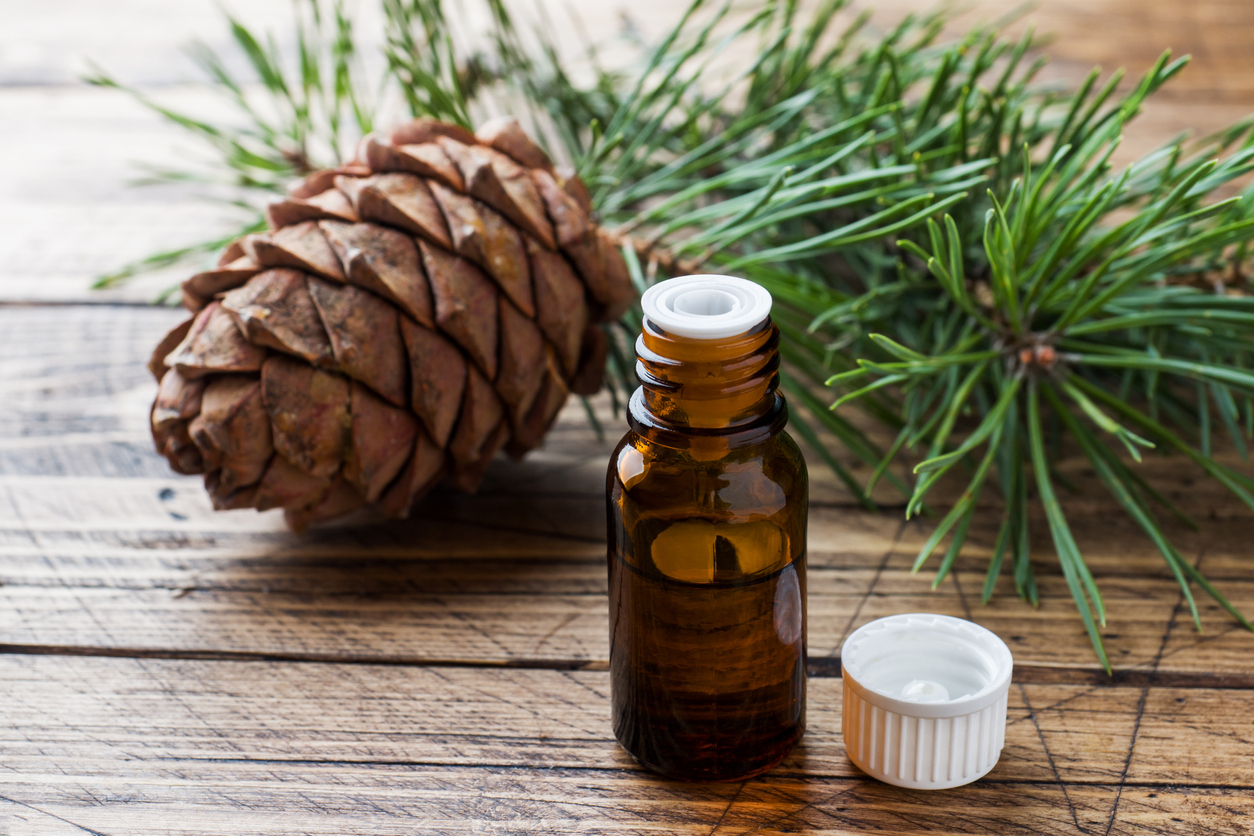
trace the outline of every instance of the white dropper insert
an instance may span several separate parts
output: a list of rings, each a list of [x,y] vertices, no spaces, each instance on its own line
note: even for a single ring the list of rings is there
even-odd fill
[[[756,283],[736,277],[717,275],[695,275],[670,279],[649,287],[642,296],[642,306],[645,317],[655,326],[670,335],[693,339],[726,339],[746,332],[768,317],[772,303],[770,293]]]
[[[921,679],[913,679],[899,691],[902,697],[913,702],[927,703],[934,702],[944,702],[950,700],[949,691],[944,685],[937,681]]]
[[[869,775],[894,785],[918,789],[939,789],[959,786],[978,779],[996,766],[1004,741],[1007,700],[1013,665],[1011,654],[1005,643],[989,630],[960,618],[930,614],[905,614],[879,619],[856,630],[843,643],[841,655],[844,695],[842,721],[847,752],[855,764]]]

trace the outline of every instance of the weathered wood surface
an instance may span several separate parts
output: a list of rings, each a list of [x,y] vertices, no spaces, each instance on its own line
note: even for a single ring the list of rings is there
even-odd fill
[[[1025,833],[1136,832],[1139,817],[1170,815],[1173,833],[1220,832],[1254,808],[1245,790],[1254,780],[1254,766],[1234,741],[1247,730],[1252,697],[1205,689],[1103,688],[1063,685],[1020,685],[1012,688],[1006,749],[993,773],[976,785],[940,796],[891,789],[860,778],[844,756],[839,730],[840,681],[812,680],[806,743],[773,773],[740,786],[692,785],[661,781],[639,770],[608,736],[608,683],[606,673],[358,665],[83,658],[71,667],[52,657],[12,657],[0,663],[0,673],[16,694],[0,728],[9,773],[0,773],[0,794],[14,801],[14,789],[28,786],[20,802],[99,832],[157,833],[274,832],[263,814],[283,813],[285,832],[475,832],[494,826],[509,832],[709,833],[841,832],[890,827],[890,832]],[[1199,743],[1196,715],[1221,698],[1229,702],[1229,722],[1206,729],[1222,738],[1184,763],[1178,753]],[[195,813],[195,821],[173,823],[165,806],[172,794]],[[1125,757],[1134,735],[1141,742],[1132,764]],[[233,809],[254,814],[235,823]]]
[[[810,537],[810,712],[805,744],[777,771],[740,785],[667,783],[640,770],[615,744],[609,731],[602,483],[607,450],[572,406],[543,448],[524,462],[497,461],[479,497],[435,496],[411,522],[378,524],[366,516],[297,536],[284,531],[278,514],[212,513],[197,480],[174,476],[151,450],[144,417],[154,387],[143,365],[151,345],[180,313],[113,303],[146,300],[168,277],[101,297],[85,291],[91,277],[125,259],[202,234],[219,222],[215,209],[188,202],[186,190],[125,191],[126,160],[166,161],[183,152],[157,123],[110,93],[73,86],[73,55],[89,51],[139,84],[170,85],[185,72],[172,57],[170,32],[204,33],[212,5],[180,4],[177,19],[162,4],[17,1],[0,34],[0,154],[21,162],[0,187],[0,835],[500,833],[718,834],[837,833],[1254,834],[1254,638],[1207,599],[1199,598],[1205,633],[1194,630],[1177,584],[1143,536],[1118,513],[1079,460],[1060,465],[1080,492],[1064,501],[1108,603],[1105,637],[1117,675],[1100,673],[1040,523],[1035,527],[1042,606],[1033,611],[1002,578],[990,606],[978,600],[996,519],[982,515],[952,576],[933,592],[929,573],[908,572],[930,523],[902,523],[899,506],[868,514],[816,467]],[[970,617],[1005,637],[1017,657],[1006,748],[995,771],[973,786],[937,794],[901,791],[861,777],[846,759],[840,735],[839,643],[854,627],[880,616],[915,609]],[[1034,15],[1043,30],[1056,32],[1054,78],[1077,79],[1095,62],[1142,71],[1166,45],[1198,60],[1147,112],[1121,154],[1140,152],[1186,127],[1202,133],[1254,110],[1254,5],[1242,0],[1143,3],[1130,0],[1057,0]],[[1151,458],[1143,472],[1205,525],[1203,531],[1171,530],[1181,547],[1245,612],[1254,612],[1249,512],[1171,458]],[[610,32],[620,2],[582,8],[594,31]],[[630,9],[647,26],[661,24],[672,3],[639,0]],[[287,0],[259,0],[240,12],[259,20],[281,20]],[[927,3],[888,0],[875,4],[877,20],[890,21]],[[1002,5],[978,1],[970,18],[1002,11]],[[142,25],[108,28],[128,8]]]
[[[283,531],[276,514],[211,513],[197,481],[168,475],[148,448],[143,411],[153,388],[143,368],[143,351],[178,313],[133,307],[0,308],[0,330],[14,337],[0,369],[0,663],[0,834],[55,833],[67,822],[96,833],[671,832],[982,832],[1239,833],[1248,829],[1254,766],[1254,639],[1210,604],[1202,605],[1207,633],[1194,632],[1173,581],[1157,557],[1096,493],[1071,501],[1079,534],[1106,593],[1111,618],[1105,635],[1119,673],[1112,681],[1099,672],[1044,540],[1040,552],[1042,607],[1033,612],[1002,583],[988,608],[978,602],[991,518],[941,589],[907,570],[927,528],[862,511],[820,477],[811,527],[811,704],[806,745],[778,771],[738,787],[667,784],[635,768],[608,731],[603,523],[600,488],[606,450],[572,409],[542,452],[524,463],[498,462],[481,497],[436,496],[415,520],[374,526],[366,519],[297,536]],[[838,645],[851,628],[881,615],[914,609],[970,616],[1007,638],[1018,660],[1006,750],[996,771],[975,786],[937,796],[897,791],[860,778],[844,756],[839,731]],[[1196,497],[1172,464],[1159,464],[1158,480],[1196,511],[1215,511],[1203,533],[1177,532],[1186,548],[1241,606],[1254,610],[1254,581],[1247,566],[1248,519],[1216,493]]]
[[[97,652],[161,653],[169,647],[205,654],[423,661],[470,660],[527,664],[560,659],[596,666],[606,659],[605,579],[600,499],[591,487],[589,498],[494,496],[438,499],[411,523],[316,530],[300,537],[275,531],[267,518],[210,516],[196,483],[140,479],[102,500],[107,480],[0,478],[0,503],[22,510],[22,518],[0,528],[0,638],[10,646],[92,648]],[[1064,583],[1046,555],[1040,560],[1042,607],[1035,612],[1014,597],[1005,578],[989,607],[978,604],[983,571],[981,551],[974,547],[942,589],[932,593],[928,574],[910,575],[909,566],[926,530],[902,527],[891,511],[879,516],[853,509],[817,509],[812,516],[810,564],[810,648],[815,657],[833,656],[848,631],[878,616],[909,610],[938,611],[972,618],[1008,638],[1022,667],[1096,668]],[[1110,613],[1106,641],[1117,667],[1254,683],[1254,640],[1208,601],[1201,601],[1206,632],[1199,634],[1179,608],[1180,592],[1157,558],[1124,527],[1095,516],[1079,530],[1100,577]],[[1239,552],[1248,522],[1216,521],[1206,532],[1213,545],[1202,564],[1237,604],[1254,609],[1254,589]],[[85,507],[99,514],[82,520]],[[569,518],[563,530],[552,521]]]
[[[115,802],[156,810],[175,792],[198,816],[175,832],[213,832],[232,807],[284,811],[295,818],[286,832],[331,832],[348,825],[314,815],[324,807],[352,817],[354,833],[401,825],[395,814],[425,818],[424,826],[441,833],[459,817],[464,830],[524,817],[609,832],[702,831],[727,807],[732,788],[677,785],[644,774],[607,736],[607,675],[593,672],[515,671],[398,666],[82,659],[72,668],[51,657],[12,657],[0,669],[16,693],[0,731],[10,775],[0,775],[0,796],[37,777],[40,785],[20,800],[102,833],[123,820],[136,832],[168,832],[169,817],[141,812],[125,818]],[[1204,832],[1251,808],[1240,792],[1254,780],[1254,768],[1234,741],[1248,728],[1251,697],[1206,689],[1014,686],[1005,751],[988,780],[942,797],[892,790],[861,780],[844,756],[839,737],[840,681],[816,678],[810,687],[809,730],[803,747],[767,777],[746,784],[725,832],[776,832],[805,805],[820,806],[808,821],[844,831],[899,821],[900,832],[1073,832],[1119,821],[1121,833],[1146,806],[1191,815],[1177,832]],[[1194,718],[1217,698],[1229,702],[1230,722],[1200,729]],[[1129,764],[1125,755],[1135,733],[1141,756]],[[49,714],[47,706],[64,706],[69,713]],[[1199,752],[1183,763],[1179,751]]]

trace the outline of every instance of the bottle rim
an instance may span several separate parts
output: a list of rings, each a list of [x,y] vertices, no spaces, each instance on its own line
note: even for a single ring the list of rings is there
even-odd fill
[[[666,280],[647,289],[641,299],[642,308],[646,319],[657,328],[670,335],[696,340],[714,340],[725,339],[746,333],[769,316],[772,304],[771,294],[759,285],[746,279],[722,275],[691,275]]]

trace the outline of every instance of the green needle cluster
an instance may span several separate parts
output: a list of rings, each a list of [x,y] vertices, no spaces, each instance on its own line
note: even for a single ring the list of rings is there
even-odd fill
[[[1240,275],[1247,240],[1254,236],[1254,191],[1236,192],[1242,179],[1254,169],[1254,143],[1243,127],[1190,152],[1177,141],[1116,173],[1108,162],[1126,127],[1148,95],[1182,67],[1164,56],[1128,97],[1113,101],[1113,83],[1091,95],[1092,79],[1071,99],[1046,153],[1023,144],[1011,169],[1001,163],[981,197],[969,196],[958,211],[929,219],[912,237],[898,240],[904,264],[893,304],[872,309],[859,323],[868,334],[854,368],[827,380],[844,392],[833,408],[888,392],[900,429],[878,472],[905,449],[927,444],[907,506],[907,515],[920,509],[928,492],[961,463],[970,467],[970,480],[917,556],[918,570],[951,534],[935,578],[938,584],[951,569],[991,474],[1000,488],[1003,515],[983,593],[986,601],[1008,558],[1019,594],[1035,604],[1038,598],[1029,551],[1029,505],[1039,501],[1064,575],[1100,661],[1110,668],[1098,631],[1107,616],[1102,597],[1067,523],[1050,454],[1068,440],[1091,463],[1102,484],[1166,559],[1200,628],[1192,587],[1195,582],[1248,628],[1252,625],[1172,545],[1159,524],[1163,514],[1187,518],[1135,471],[1145,449],[1177,451],[1254,509],[1254,481],[1212,458],[1211,431],[1219,426],[1243,457],[1254,418],[1254,376],[1245,370],[1254,344],[1254,300]],[[969,424],[961,438],[951,437],[961,417]]]
[[[1223,432],[1242,456],[1254,431],[1254,371],[1250,364],[1254,302],[1242,272],[1254,226],[1254,190],[1240,191],[1254,164],[1254,136],[1245,122],[1195,146],[1177,140],[1117,172],[1110,163],[1123,133],[1147,99],[1187,62],[1164,57],[1125,95],[1118,72],[1102,82],[1097,70],[1075,91],[1043,85],[1032,32],[1010,41],[992,24],[946,40],[943,14],[909,18],[881,33],[834,0],[803,14],[795,0],[773,0],[750,12],[693,0],[676,26],[651,45],[629,26],[623,36],[639,57],[607,68],[600,44],[556,44],[551,21],[522,24],[507,0],[480,0],[485,29],[468,30],[466,4],[433,0],[383,0],[379,55],[365,54],[356,18],[337,0],[296,0],[296,29],[283,43],[227,20],[253,79],[235,78],[226,59],[199,45],[191,53],[238,117],[231,125],[208,122],[134,95],[205,142],[211,153],[200,169],[151,172],[154,180],[195,180],[231,187],[229,202],[246,213],[237,234],[262,227],[261,208],[297,176],[340,161],[364,132],[409,115],[428,115],[468,125],[507,111],[590,185],[601,222],[618,236],[638,287],[685,271],[736,272],[770,289],[782,335],[783,385],[794,407],[793,428],[866,506],[881,480],[901,492],[908,516],[924,510],[931,490],[962,475],[966,481],[917,558],[917,570],[946,542],[935,583],[953,568],[981,502],[1002,511],[983,598],[1007,570],[1024,599],[1037,603],[1029,524],[1043,515],[1066,579],[1100,660],[1110,668],[1098,632],[1106,607],[1063,513],[1067,487],[1052,465],[1064,447],[1078,452],[1167,561],[1196,617],[1195,584],[1251,626],[1178,550],[1160,528],[1163,516],[1185,516],[1136,472],[1145,450],[1179,453],[1254,509],[1254,480],[1216,461],[1212,438]],[[609,391],[617,407],[636,385],[629,345],[640,325],[638,309],[610,327]],[[119,281],[137,270],[203,257],[224,244],[216,239],[156,255],[101,281]],[[859,480],[836,444],[866,464],[870,477]],[[94,83],[120,86],[101,72]]]

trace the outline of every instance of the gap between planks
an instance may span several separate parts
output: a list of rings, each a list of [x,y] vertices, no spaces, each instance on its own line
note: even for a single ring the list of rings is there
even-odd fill
[[[606,672],[609,664],[604,660],[526,658],[506,659],[449,659],[445,658],[317,653],[281,653],[254,651],[178,650],[143,648],[0,644],[0,655],[140,659],[183,661],[358,665],[428,668],[544,670],[558,672]],[[1254,691],[1254,673],[1216,673],[1120,669],[1109,675],[1098,666],[1061,666],[1037,664],[1015,664],[1012,681],[1017,684],[1085,685],[1094,688],[1133,688],[1163,687],[1191,689]],[[807,657],[808,679],[842,678],[840,656]]]

